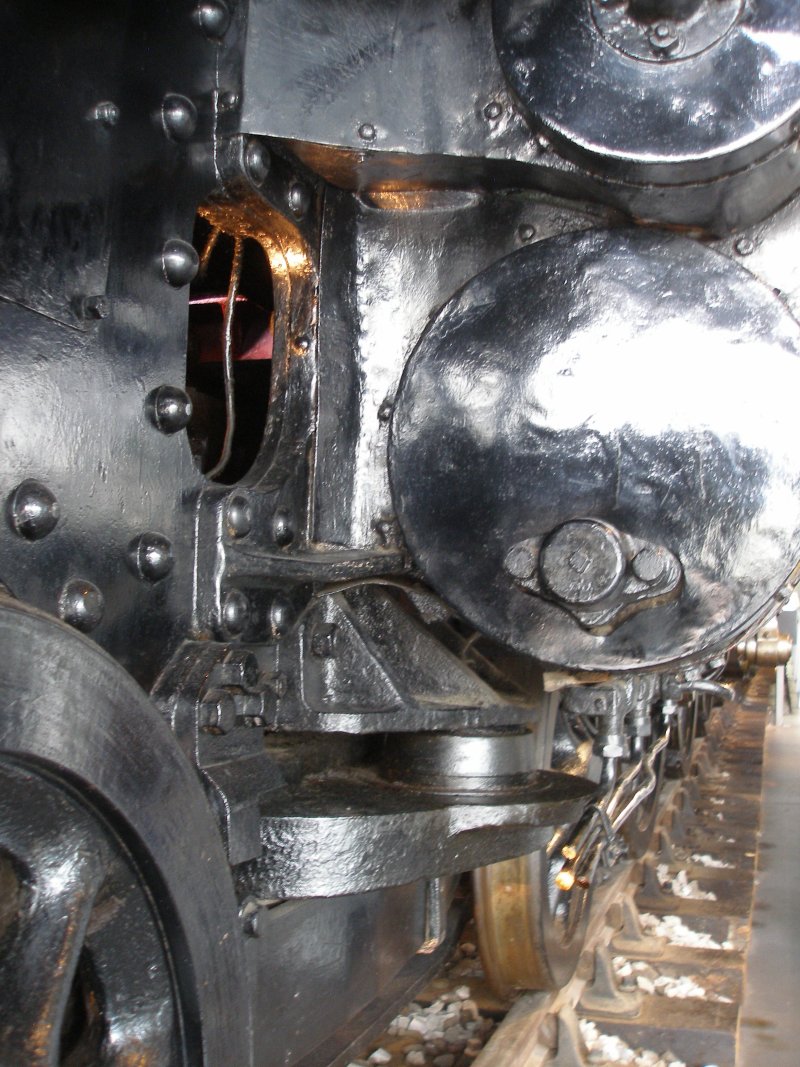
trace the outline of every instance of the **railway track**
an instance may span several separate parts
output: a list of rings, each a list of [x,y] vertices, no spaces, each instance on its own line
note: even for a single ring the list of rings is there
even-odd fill
[[[760,809],[762,754],[773,673],[764,670],[750,681],[740,705],[726,705],[712,712],[704,738],[694,744],[689,777],[667,784],[650,851],[641,860],[619,863],[596,889],[586,945],[574,978],[556,993],[526,993],[511,1003],[498,1000],[487,986],[477,955],[474,926],[469,923],[447,968],[393,1019],[387,1031],[369,1044],[363,1057],[349,1058],[351,1067],[380,1064],[389,1067],[583,1067],[626,1062],[637,1067],[734,1067],[739,1012],[743,997],[745,959],[751,923]]]

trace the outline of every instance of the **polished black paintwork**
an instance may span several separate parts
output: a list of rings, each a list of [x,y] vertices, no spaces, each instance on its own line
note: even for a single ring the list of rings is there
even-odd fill
[[[605,20],[614,17],[599,2],[595,14],[584,0],[495,0],[493,7],[495,37],[504,72],[536,122],[566,155],[602,172],[637,181],[669,184],[709,180],[751,164],[788,144],[800,106],[800,49],[794,0],[762,0],[754,4],[707,2],[695,21],[701,26],[711,21],[715,28],[692,49],[690,29],[682,32],[687,44],[662,60],[644,48],[634,60],[604,32]]]
[[[565,132],[558,140],[509,63],[499,1],[187,0],[64,4],[3,3],[0,18],[10,67],[0,105],[0,587],[15,598],[0,611],[0,749],[8,795],[0,832],[43,865],[75,851],[84,828],[120,886],[142,890],[140,904],[104,927],[105,988],[129,1008],[129,1030],[155,1033],[149,1059],[242,1067],[327,1067],[441,961],[463,915],[441,874],[534,847],[558,819],[577,817],[595,793],[585,781],[548,778],[549,742],[504,793],[491,773],[511,736],[553,735],[559,700],[545,696],[542,666],[528,652],[585,667],[598,660],[628,669],[676,655],[702,676],[702,656],[776,591],[794,563],[794,468],[760,422],[733,463],[731,486],[709,482],[711,556],[698,564],[705,514],[685,430],[700,421],[714,441],[729,440],[727,419],[744,422],[727,370],[766,371],[755,392],[762,415],[776,375],[794,375],[795,323],[749,276],[692,244],[675,273],[696,318],[708,306],[700,354],[658,339],[666,310],[637,289],[653,264],[669,273],[678,245],[666,232],[614,238],[620,223],[675,224],[700,239],[758,225],[719,244],[728,257],[752,255],[755,272],[795,294],[793,258],[777,254],[796,224],[796,205],[769,218],[800,186],[800,157],[792,140],[792,60],[780,93],[745,63],[736,68],[738,98],[760,106],[749,146],[683,166],[654,125],[650,156],[667,153],[668,169],[640,185],[644,156],[618,168]],[[606,448],[575,446],[575,427],[545,426],[534,470],[510,416],[536,410],[553,381],[528,348],[537,312],[595,314],[605,300],[599,375],[580,381],[635,428],[620,508],[609,514],[630,554],[617,583],[628,600],[601,605],[612,632],[600,636],[584,604],[557,607],[572,551],[515,580],[505,561],[549,508],[554,524],[582,492],[605,506]],[[198,297],[225,298],[230,278],[207,264],[214,229],[264,262],[244,286],[245,300],[275,316],[259,323],[271,363],[239,368],[237,441],[248,439],[247,454],[215,471],[218,456],[204,457],[194,304]],[[474,351],[438,383],[416,387],[422,352],[457,292],[495,273],[509,277],[508,302],[474,307]],[[511,451],[487,462],[438,388],[496,356],[517,374],[499,408],[478,388],[487,426]],[[22,1042],[31,1036],[38,993],[58,983],[25,949],[5,957],[0,1008],[20,1014]],[[388,445],[402,426],[411,388],[429,413],[415,458],[402,454],[404,486],[389,484]],[[697,599],[654,603],[659,560],[683,559]],[[706,375],[717,329],[740,329],[752,344],[719,375]],[[564,287],[549,303],[526,268],[554,239],[560,252],[551,268]],[[628,337],[631,290],[646,313],[622,382],[613,339]],[[575,304],[574,269],[586,247],[598,252],[588,308]],[[679,435],[655,449],[647,427],[670,401]],[[617,85],[621,103],[603,139],[621,138],[635,75]],[[654,509],[630,490],[649,474],[671,497]],[[784,520],[767,523],[759,497],[792,496]],[[581,35],[556,42],[566,71],[580,62]],[[73,861],[76,891],[92,893],[93,868]],[[61,842],[41,829],[51,800],[60,811]],[[480,773],[455,774],[462,753],[478,749]],[[445,552],[457,559],[442,582],[427,556]],[[156,960],[149,996],[141,993],[143,953]],[[574,93],[596,113],[589,71]],[[516,606],[505,629],[493,622],[508,595]],[[36,932],[52,944],[57,925],[43,913]],[[536,642],[517,640],[537,611]],[[279,902],[271,894],[342,894]],[[795,39],[798,17],[785,7],[787,32]],[[767,131],[776,101],[787,113]],[[514,530],[502,524],[525,503]]]
[[[776,411],[771,383],[778,380],[791,392],[800,386],[800,329],[779,300],[739,267],[683,238],[636,231],[598,232],[546,241],[512,255],[472,280],[437,316],[408,365],[392,417],[391,478],[398,517],[415,558],[433,586],[479,628],[547,662],[581,669],[634,669],[721,650],[770,611],[800,549],[800,479],[791,412]],[[681,562],[683,583],[679,598],[645,607],[604,634],[586,629],[546,591],[521,588],[503,564],[511,547],[525,539],[545,537],[567,520],[603,519],[627,534],[664,548]],[[741,387],[752,359],[761,369],[745,393]]]

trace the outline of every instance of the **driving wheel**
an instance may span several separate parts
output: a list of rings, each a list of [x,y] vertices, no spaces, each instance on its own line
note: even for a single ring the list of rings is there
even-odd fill
[[[0,601],[0,1053],[0,1063],[42,1067],[78,1067],[156,1063],[163,1067],[250,1063],[243,955],[235,898],[222,842],[195,771],[146,695],[115,662],[77,632],[4,596]]]
[[[558,887],[556,878],[565,863],[560,849],[569,836],[567,826],[557,829],[546,849],[481,868],[473,873],[476,919],[482,964],[489,983],[498,995],[505,998],[515,990],[547,990],[559,988],[569,980],[576,966],[583,946],[589,914],[591,885],[576,882],[569,890]],[[591,742],[581,742],[572,733],[555,700],[550,711],[554,727],[544,750],[550,753],[549,764],[565,772],[583,775],[587,773],[591,756]]]

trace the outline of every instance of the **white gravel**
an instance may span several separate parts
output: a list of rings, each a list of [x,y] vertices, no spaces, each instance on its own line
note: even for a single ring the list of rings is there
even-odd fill
[[[723,995],[707,991],[700,983],[697,976],[685,975],[677,977],[661,973],[652,965],[643,961],[629,961],[625,956],[615,956],[612,961],[616,977],[624,986],[636,984],[639,989],[648,994],[680,999],[699,998],[721,1003],[732,1003],[731,999]]]
[[[699,866],[716,869],[733,869],[735,865],[716,858],[707,853],[692,853],[690,859],[693,864]]]
[[[482,1017],[468,985],[461,985],[451,992],[444,994],[426,1007],[414,1002],[406,1006],[403,1012],[394,1018],[386,1032],[391,1036],[408,1036],[419,1040],[406,1048],[404,1054],[406,1067],[420,1067],[431,1064],[435,1067],[450,1067],[462,1052],[473,1058],[480,1051],[495,1023],[490,1019]],[[369,1059],[368,1063],[383,1064],[389,1061]],[[372,1056],[384,1052],[379,1049]]]
[[[664,937],[672,944],[695,948],[703,948],[719,950],[732,950],[734,946],[730,940],[718,942],[706,933],[696,931],[685,925],[679,917],[674,915],[667,915],[660,918],[650,913],[641,913],[640,918],[643,929],[648,934],[658,937]]]
[[[589,1053],[588,1059],[591,1064],[628,1064],[632,1067],[686,1067],[685,1063],[668,1052],[660,1054],[650,1050],[638,1049],[634,1050],[620,1038],[616,1036],[603,1034],[594,1023],[586,1020],[580,1020],[581,1033]]]
[[[381,1065],[385,1065],[390,1063],[392,1059],[392,1054],[383,1048],[378,1048],[369,1055],[368,1060],[369,1064]]]
[[[718,897],[711,891],[705,891],[700,888],[696,880],[689,880],[686,870],[680,870],[674,875],[670,872],[668,864],[664,863],[656,865],[656,872],[661,888],[671,893],[675,896],[685,899],[716,901]]]

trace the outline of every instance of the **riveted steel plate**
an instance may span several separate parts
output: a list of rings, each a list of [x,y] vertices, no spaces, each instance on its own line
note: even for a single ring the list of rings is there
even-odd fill
[[[474,278],[444,306],[424,334],[406,369],[395,404],[390,445],[390,472],[397,515],[414,558],[433,587],[481,631],[546,662],[576,669],[633,669],[697,658],[726,647],[768,610],[800,551],[800,469],[794,415],[781,398],[800,395],[800,328],[778,297],[738,265],[682,237],[618,229],[554,238],[516,252]],[[504,566],[510,549],[521,542],[535,544],[563,523],[581,517],[599,518],[627,536],[674,554],[684,572],[678,593],[667,603],[651,603],[601,634],[588,630],[563,606],[521,582]]]
[[[708,2],[690,19],[674,23],[674,50],[659,49],[654,35],[659,26],[642,23],[640,31],[621,5],[599,5],[596,12],[588,0],[493,0],[494,39],[507,80],[542,131],[583,165],[625,178],[672,184],[705,180],[734,172],[784,145],[791,138],[800,108],[800,6],[793,0],[763,0],[742,4],[740,11],[729,10],[729,3]]]

